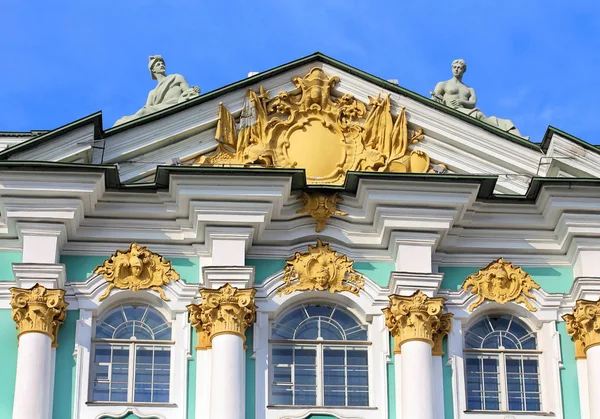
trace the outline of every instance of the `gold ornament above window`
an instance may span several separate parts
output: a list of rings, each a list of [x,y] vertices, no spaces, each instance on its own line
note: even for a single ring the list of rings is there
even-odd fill
[[[304,77],[296,77],[291,80],[300,91],[282,92],[273,98],[261,86],[258,92],[248,90],[238,124],[224,104],[220,104],[216,138],[219,143],[215,152],[198,158],[193,163],[199,165],[235,165],[248,166],[257,165],[305,169],[307,182],[311,184],[343,185],[347,171],[403,172],[422,173],[431,172],[429,156],[422,151],[407,149],[410,145],[423,139],[422,129],[410,132],[404,107],[393,121],[390,96],[371,98],[367,106],[348,93],[334,98],[332,89],[339,81],[339,77],[329,77],[319,68],[314,68]]]
[[[364,286],[364,279],[360,273],[356,272],[353,268],[354,261],[350,260],[347,255],[342,255],[332,250],[329,244],[324,244],[318,238],[316,247],[309,245],[309,251],[304,253],[296,252],[293,258],[287,259],[283,279],[285,285],[278,290],[278,295],[291,293],[297,291],[316,290],[320,291],[327,290],[331,293],[347,291],[357,295]]]
[[[472,286],[471,293],[479,296],[478,300],[469,307],[469,311],[472,311],[487,299],[502,304],[512,301],[516,303],[522,303],[531,311],[538,310],[530,304],[528,298],[535,301],[535,297],[529,292],[533,289],[539,289],[540,287],[530,276],[519,267],[515,267],[512,263],[506,261],[501,258],[492,262],[483,269],[467,277],[462,286],[463,290],[467,291]]]
[[[123,251],[119,250],[102,264],[94,269],[95,274],[102,275],[109,284],[103,295],[99,297],[100,301],[107,298],[113,288],[124,289],[128,289],[134,292],[141,290],[150,289],[156,291],[164,301],[169,301],[161,287],[169,283],[180,279],[179,273],[172,269],[171,262],[166,260],[161,256],[152,252],[145,247],[132,243],[128,250]]]
[[[340,198],[339,198],[337,193],[330,195],[316,192],[312,193],[308,193],[304,192],[302,196],[297,199],[302,200],[304,207],[296,212],[299,214],[307,213],[318,222],[314,232],[321,232],[325,227],[326,222],[331,216],[336,215],[344,216],[348,214],[337,209],[337,204],[344,201]]]

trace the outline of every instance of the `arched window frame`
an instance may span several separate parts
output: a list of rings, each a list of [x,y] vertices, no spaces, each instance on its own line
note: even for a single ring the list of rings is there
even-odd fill
[[[452,368],[452,379],[454,418],[459,419],[504,419],[512,413],[505,411],[497,411],[475,412],[467,410],[467,397],[466,393],[464,337],[465,331],[483,316],[502,314],[515,316],[531,330],[535,332],[538,340],[538,346],[541,350],[539,357],[539,365],[543,412],[532,412],[514,413],[521,419],[538,419],[552,413],[554,418],[563,419],[560,378],[561,358],[559,335],[556,328],[556,324],[558,316],[558,307],[551,295],[541,291],[535,290],[536,301],[532,301],[537,310],[533,313],[521,305],[511,302],[503,305],[490,301],[485,302],[473,312],[469,311],[468,307],[474,302],[474,298],[467,298],[463,291],[457,292],[440,291],[439,295],[447,298],[445,306],[448,311],[454,315],[452,322],[452,328],[448,336],[448,350],[446,367]]]
[[[368,326],[338,304],[320,301],[303,303],[290,308],[280,315],[271,323],[270,354],[273,362],[269,370],[270,391],[269,398],[269,405],[288,407],[308,406],[325,407],[369,407],[368,353],[371,345],[368,335]],[[327,392],[327,387],[334,387],[327,382],[327,368],[330,373],[343,373],[344,385],[335,386],[338,396],[343,386],[343,399],[332,399],[333,392]],[[295,328],[292,336],[286,338],[284,333],[277,333],[278,326],[285,327],[281,322],[289,318],[302,317]],[[304,327],[317,322],[317,338],[309,338],[300,334],[308,329]],[[291,364],[282,364],[277,362],[277,357],[288,353],[292,357]],[[352,326],[345,328],[340,322],[344,320],[353,321]],[[303,376],[307,383],[298,383],[295,377]],[[283,383],[277,383],[277,375],[285,375]],[[302,353],[305,361],[297,361],[297,353]],[[298,400],[303,394],[308,396],[309,402]],[[339,355],[343,350],[343,359],[333,359],[335,355]],[[291,402],[284,402],[287,396],[291,396]],[[298,374],[298,370],[304,371],[304,375]],[[359,381],[350,384],[351,379]]]
[[[365,419],[377,419],[388,417],[388,368],[392,355],[390,351],[390,335],[386,326],[382,310],[388,303],[387,295],[389,291],[380,287],[368,278],[365,278],[365,288],[358,296],[348,293],[329,293],[314,291],[277,295],[275,291],[281,284],[280,273],[272,276],[257,287],[256,302],[258,308],[253,329],[253,352],[250,357],[255,359],[256,371],[255,389],[257,419],[303,418],[311,415],[328,415],[339,418],[358,417]],[[301,304],[315,302],[341,306],[361,323],[367,324],[370,348],[368,352],[369,378],[369,397],[370,405],[366,407],[275,406],[269,404],[269,395],[271,383],[268,367],[270,363],[269,339],[273,322],[282,314]],[[261,365],[266,369],[263,373]],[[389,372],[393,375],[393,368]]]
[[[159,419],[187,419],[187,399],[188,365],[192,357],[190,336],[192,332],[188,319],[187,305],[193,303],[197,292],[197,284],[186,284],[181,281],[176,282],[166,290],[170,301],[165,301],[153,293],[142,291],[134,293],[128,290],[114,290],[106,299],[98,301],[106,288],[106,282],[103,277],[94,275],[83,282],[72,284],[74,296],[69,306],[79,310],[79,318],[76,324],[75,351],[74,398],[74,417],[81,419],[96,419],[103,416],[119,418],[131,412],[141,417],[151,417]],[[170,397],[169,403],[101,402],[94,402],[91,397],[93,374],[93,360],[92,343],[96,321],[120,305],[150,305],[172,324],[172,339]]]

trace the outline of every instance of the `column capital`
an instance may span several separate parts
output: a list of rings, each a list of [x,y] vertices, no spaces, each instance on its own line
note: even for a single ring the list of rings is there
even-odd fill
[[[51,338],[55,348],[57,345],[57,338],[59,326],[63,323],[66,317],[66,308],[69,304],[64,301],[65,291],[61,289],[48,289],[41,285],[37,284],[30,289],[18,288],[14,287],[10,289],[12,296],[11,300],[12,314],[13,319],[17,325],[18,332],[17,338],[26,333],[34,332],[45,334]]]
[[[196,329],[198,333],[198,348],[206,350],[209,346],[206,341],[212,342],[213,337],[223,334],[230,334],[239,335],[244,341],[246,329],[255,321],[256,306],[254,302],[255,289],[238,289],[227,283],[218,289],[201,289],[202,301],[200,305],[187,305],[190,315],[190,322]]]
[[[573,313],[561,316],[566,322],[567,332],[573,339],[575,343],[576,353],[576,359],[582,359],[586,358],[586,353],[588,349],[594,346],[600,345],[600,298],[598,301],[582,300],[577,300]]]
[[[406,342],[414,340],[424,341],[434,345],[434,340],[440,332],[442,320],[442,312],[445,298],[439,297],[433,298],[429,297],[419,290],[409,296],[389,295],[390,305],[383,310],[386,320],[386,325],[395,339],[395,345],[398,349]],[[448,318],[447,315],[444,319],[445,323]]]

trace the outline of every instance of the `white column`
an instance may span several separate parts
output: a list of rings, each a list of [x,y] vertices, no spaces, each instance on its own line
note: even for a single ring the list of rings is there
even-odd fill
[[[31,331],[20,336],[17,363],[17,367],[13,413],[13,419],[50,419],[50,413],[48,409],[49,396],[48,387],[48,378],[52,372],[51,355],[52,340],[48,335]]]
[[[244,365],[244,355],[243,340],[239,335],[231,334],[222,334],[215,336],[212,340],[212,363],[210,417],[212,419],[245,419]]]
[[[437,419],[434,415],[433,390],[433,377],[431,343],[419,340],[412,340],[404,342],[401,346],[401,388],[402,418]]]
[[[434,413],[434,418],[445,418],[444,403],[444,392],[443,371],[443,367],[442,356],[434,356],[432,357],[433,391]]]
[[[586,349],[587,363],[588,390],[590,405],[590,418],[600,418],[600,344],[599,343]]]

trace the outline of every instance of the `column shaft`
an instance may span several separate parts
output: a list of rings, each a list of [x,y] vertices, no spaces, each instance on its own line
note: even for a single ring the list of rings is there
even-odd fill
[[[244,367],[244,354],[243,341],[240,336],[232,334],[223,334],[215,336],[212,340],[212,362],[210,416],[211,419],[245,419]]]
[[[590,418],[600,418],[600,345],[596,345],[587,349],[586,353],[587,357],[587,364],[588,390],[590,405]]]
[[[51,373],[51,350],[52,340],[47,334],[31,332],[20,336],[19,344],[13,413],[13,419],[50,419],[48,378]]]
[[[401,346],[401,384],[402,418],[436,419],[434,415],[433,390],[433,375],[431,345],[429,342],[415,340],[405,342]]]

